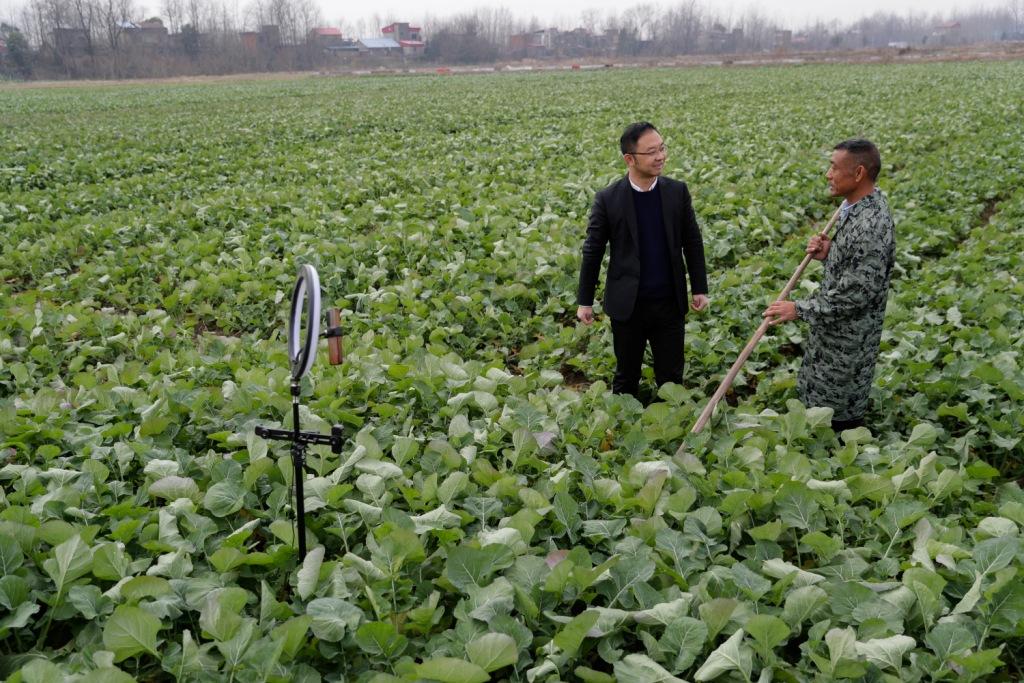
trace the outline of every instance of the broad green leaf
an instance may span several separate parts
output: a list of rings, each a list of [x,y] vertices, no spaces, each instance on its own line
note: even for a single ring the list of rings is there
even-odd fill
[[[40,611],[41,607],[39,604],[32,602],[22,602],[9,614],[0,619],[0,636],[5,636],[9,629],[15,629],[22,628],[28,625],[32,620],[33,615]]]
[[[553,514],[556,519],[566,531],[568,535],[570,543],[574,542],[574,534],[580,526],[581,520],[579,513],[579,506],[575,500],[563,491],[559,491],[555,496],[553,503]]]
[[[783,618],[791,627],[799,628],[803,622],[811,618],[828,600],[828,593],[817,585],[797,588],[787,594],[783,611]]]
[[[127,673],[114,667],[101,667],[90,672],[80,679],[78,679],[78,683],[135,683],[136,679]]]
[[[924,449],[930,448],[935,442],[938,436],[938,430],[932,425],[928,423],[920,423],[913,428],[911,435],[907,443],[908,446],[917,446]]]
[[[313,618],[311,629],[318,638],[330,642],[340,642],[345,636],[346,632],[355,630],[362,619],[363,613],[359,608],[340,598],[317,598],[307,605],[307,614]]]
[[[14,538],[5,534],[0,534],[0,575],[5,577],[13,574],[16,570],[22,566],[23,560],[23,554],[20,546]]]
[[[499,577],[489,584],[481,588],[470,588],[467,601],[468,615],[475,619],[485,622],[491,621],[494,617],[510,613],[513,609],[515,591],[511,583],[505,577]]]
[[[481,667],[470,662],[449,657],[440,657],[427,660],[416,667],[416,677],[447,683],[484,683],[490,679],[488,673]]]
[[[863,642],[856,642],[855,646],[858,654],[865,657],[880,668],[891,668],[897,671],[901,669],[903,656],[908,652],[914,649],[916,642],[913,638],[903,635],[896,635],[890,637],[870,640]]]
[[[805,484],[791,480],[785,484],[776,495],[775,500],[776,508],[783,525],[811,531],[817,526],[816,517],[820,508],[812,493],[808,490]]]
[[[466,652],[469,660],[489,673],[510,665],[515,664],[518,658],[518,652],[514,639],[507,635],[499,633],[489,633],[466,644]]]
[[[633,590],[639,585],[652,577],[656,568],[654,561],[646,556],[634,555],[621,558],[609,571],[609,581],[600,584],[600,590],[608,596],[608,607],[619,606],[628,608],[634,605]]]
[[[53,663],[45,659],[33,659],[20,670],[21,680],[25,683],[63,683],[66,677],[63,671]]]
[[[1005,586],[993,595],[987,605],[989,617],[994,628],[1010,633],[1014,632],[1019,625],[1024,622],[1024,582],[1016,580]]]
[[[240,613],[246,602],[246,592],[237,587],[219,589],[205,595],[203,599],[203,605],[199,620],[199,624],[206,636],[220,642],[225,642],[232,639],[242,624],[243,620]]]
[[[960,667],[963,672],[962,677],[969,682],[995,672],[1003,662],[1000,658],[1002,648],[994,648],[980,651],[965,655],[954,655],[950,659]]]
[[[218,640],[215,644],[229,669],[233,670],[238,668],[244,660],[248,651],[254,640],[254,632],[256,623],[254,619],[243,618],[229,639],[225,640]],[[273,652],[272,660],[276,660],[280,655],[284,640],[279,639],[271,646],[265,649]],[[269,666],[273,667],[274,661],[270,661]]]
[[[97,547],[94,551],[92,573],[99,578],[114,581],[124,578],[130,574],[131,559],[119,543],[106,543]]]
[[[734,612],[739,604],[737,600],[730,598],[716,598],[708,602],[702,604],[697,608],[701,619],[708,628],[708,637],[713,640],[728,623]]]
[[[708,634],[708,628],[702,621],[689,617],[682,617],[667,626],[659,643],[668,656],[669,667],[673,672],[678,673],[687,670],[703,650]]]
[[[304,600],[314,593],[319,581],[320,570],[322,565],[325,552],[324,546],[318,546],[308,552],[297,574],[297,592],[300,598]]]
[[[159,658],[157,648],[157,635],[162,626],[160,620],[138,607],[120,604],[106,622],[102,636],[104,647],[114,653],[116,663],[145,652]]]
[[[7,575],[0,578],[0,605],[8,610],[12,610],[22,603],[28,600],[31,588],[28,582],[20,576],[14,575]]]
[[[1015,537],[998,537],[984,540],[975,545],[972,555],[979,573],[984,574],[990,574],[1009,565],[1020,550],[1020,540]]]
[[[977,573],[974,581],[971,586],[951,612],[952,615],[969,613],[974,609],[982,597],[981,588],[984,577],[984,573]]]
[[[448,510],[446,506],[442,505],[424,514],[411,517],[411,519],[414,524],[414,530],[416,534],[422,534],[433,530],[450,529],[459,527],[463,519],[456,514]]]
[[[940,575],[927,569],[916,567],[908,570],[904,573],[903,582],[913,593],[917,601],[919,610],[928,628],[934,623],[934,619],[940,614],[943,606],[942,592],[947,582]]]
[[[172,592],[172,588],[169,582],[165,579],[154,576],[141,576],[130,579],[121,586],[121,597],[128,601],[135,602],[145,597],[158,597]]]
[[[750,679],[752,664],[752,655],[748,647],[742,644],[744,629],[738,629],[734,634],[715,650],[709,656],[694,675],[694,681],[709,681],[728,671],[739,671],[746,680]]]
[[[398,656],[403,652],[408,644],[407,638],[396,631],[393,624],[386,622],[369,622],[361,625],[356,631],[355,640],[360,649],[372,656],[390,658]]]
[[[737,562],[731,569],[733,582],[741,590],[752,600],[756,602],[771,589],[771,582],[759,574],[753,571],[741,562]]]
[[[203,499],[203,505],[212,514],[217,517],[225,517],[239,511],[244,505],[245,490],[237,483],[230,480],[224,480],[212,485],[207,491]]]
[[[825,639],[829,651],[830,673],[835,673],[843,661],[856,659],[857,655],[856,644],[856,634],[853,628],[842,629],[834,628],[826,632]]]
[[[273,535],[279,539],[285,544],[296,548],[295,529],[292,523],[286,520],[278,519],[270,524],[269,528]]]
[[[962,624],[949,622],[936,625],[925,637],[925,642],[940,660],[944,662],[952,656],[960,654],[976,646],[976,639],[969,629]]]
[[[99,587],[94,585],[75,585],[68,590],[68,602],[74,606],[86,619],[93,620],[114,610],[114,603],[110,598],[102,594]]]
[[[180,498],[186,498],[198,502],[201,496],[199,488],[195,481],[189,477],[169,476],[160,479],[151,484],[148,489],[149,495],[169,501],[173,501]]]
[[[747,632],[759,645],[759,652],[766,657],[773,649],[785,641],[791,633],[790,629],[782,619],[771,615],[757,614],[746,621],[744,628]]]
[[[647,625],[661,625],[666,626],[676,622],[687,615],[692,601],[692,596],[685,594],[681,597],[669,602],[659,603],[649,609],[635,611],[632,616],[636,623]]]
[[[273,638],[282,640],[283,644],[281,658],[283,662],[291,659],[298,653],[302,646],[308,642],[307,634],[312,618],[306,614],[289,619],[276,627],[271,632]]]
[[[763,561],[761,569],[763,573],[774,578],[783,579],[793,576],[793,581],[794,585],[801,587],[815,584],[823,582],[825,578],[819,574],[804,570],[790,563],[778,558]]]
[[[586,667],[581,666],[574,668],[573,673],[584,683],[616,683],[616,679],[612,676],[602,672]]]
[[[514,553],[506,546],[495,544],[478,549],[468,546],[459,546],[453,549],[449,553],[445,571],[450,582],[461,591],[465,591],[471,587],[480,587],[488,584],[492,575],[497,571],[511,566],[515,558]]]
[[[781,520],[775,519],[763,525],[748,529],[747,533],[756,540],[776,541],[783,530],[783,526]]]
[[[639,654],[630,654],[618,661],[614,665],[615,676],[618,681],[629,681],[633,683],[686,683],[681,679],[675,677],[656,662],[645,655]]]
[[[92,564],[92,552],[80,536],[76,534],[53,549],[53,557],[44,561],[43,568],[55,583],[58,596],[63,595],[69,583],[85,575],[90,571]]]
[[[582,643],[584,638],[597,621],[600,614],[595,611],[586,611],[576,616],[557,633],[553,639],[555,644],[570,656],[574,656]]]

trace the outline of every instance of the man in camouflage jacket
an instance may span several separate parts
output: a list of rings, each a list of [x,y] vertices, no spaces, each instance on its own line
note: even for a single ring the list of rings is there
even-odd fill
[[[808,406],[824,406],[834,408],[832,428],[838,431],[863,425],[878,352],[894,256],[894,227],[886,199],[875,184],[881,165],[879,152],[873,143],[866,140],[848,140],[835,147],[827,175],[831,195],[844,197],[833,238],[812,237],[806,251],[824,262],[824,275],[819,289],[807,300],[774,302],[764,313],[772,325],[798,319],[807,321],[810,330],[797,385],[799,398]]]

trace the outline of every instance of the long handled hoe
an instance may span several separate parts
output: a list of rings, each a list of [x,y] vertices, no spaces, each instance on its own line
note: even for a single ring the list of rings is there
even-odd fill
[[[740,354],[704,408],[690,432],[694,434],[701,432],[710,420],[716,406],[725,395],[735,379],[743,365],[766,332],[769,325],[768,319],[764,318],[761,323]],[[812,254],[807,254],[802,261],[777,298],[776,302],[786,300],[812,258]],[[840,214],[838,208],[819,235],[826,237]],[[678,448],[676,455],[679,456],[685,453],[685,443]]]

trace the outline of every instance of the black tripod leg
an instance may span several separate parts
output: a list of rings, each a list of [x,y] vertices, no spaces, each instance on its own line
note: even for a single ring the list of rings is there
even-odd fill
[[[299,562],[303,561],[306,554],[306,533],[304,509],[304,465],[305,447],[300,444],[295,444],[292,450],[296,499],[296,506],[295,510],[298,540]]]

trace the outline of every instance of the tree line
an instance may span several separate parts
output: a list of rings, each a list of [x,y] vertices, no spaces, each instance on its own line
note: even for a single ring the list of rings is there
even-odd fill
[[[331,49],[318,40],[312,29],[331,24],[348,37],[380,36],[381,27],[410,17],[371,16],[358,21],[328,21],[314,0],[160,0],[158,12],[147,17],[135,0],[28,0],[0,24],[0,74],[20,78],[117,78],[321,68],[344,63],[388,63],[408,56],[393,50],[380,59],[367,51]],[[708,0],[682,0],[666,6],[639,4],[617,12],[583,11],[574,25],[557,31],[533,18],[523,18],[504,8],[481,8],[472,12],[424,17],[420,24],[427,48],[419,58],[438,63],[482,63],[521,58],[610,58],[872,48],[900,45],[909,49],[919,46],[948,45],[1024,39],[1024,0],[1005,0],[999,7],[978,7],[946,14],[880,12],[848,22],[818,22],[793,30],[753,7],[740,11],[718,9]]]

